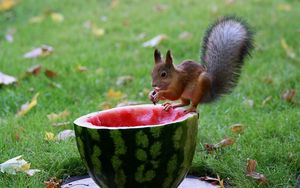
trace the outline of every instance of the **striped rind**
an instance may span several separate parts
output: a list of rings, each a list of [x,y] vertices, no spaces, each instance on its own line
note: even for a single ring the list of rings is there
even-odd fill
[[[93,129],[74,123],[77,144],[80,155],[90,175],[99,186],[103,188],[107,187],[112,188],[130,188],[134,187],[143,188],[174,188],[178,186],[187,173],[192,161],[196,145],[197,129],[198,118],[196,114],[192,114],[187,118],[181,121],[173,122],[159,126],[138,127],[123,129]]]

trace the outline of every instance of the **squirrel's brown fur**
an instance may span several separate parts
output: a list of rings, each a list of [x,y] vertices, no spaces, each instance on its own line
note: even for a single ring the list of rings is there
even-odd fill
[[[234,17],[226,17],[215,22],[207,31],[204,40],[202,50],[201,64],[191,60],[186,60],[177,66],[173,64],[173,59],[170,50],[167,52],[165,61],[161,57],[160,52],[156,49],[154,53],[155,66],[152,71],[152,85],[155,89],[149,94],[149,98],[155,103],[161,100],[176,100],[181,99],[181,104],[172,105],[169,103],[164,103],[165,109],[188,105],[191,103],[191,107],[185,111],[189,112],[196,111],[198,103],[212,102],[219,97],[231,91],[237,83],[245,57],[250,54],[250,52],[253,47],[252,43],[253,35],[246,23]]]

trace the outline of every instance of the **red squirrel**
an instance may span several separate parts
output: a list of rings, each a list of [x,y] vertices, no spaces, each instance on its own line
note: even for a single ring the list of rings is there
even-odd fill
[[[241,72],[241,68],[244,63],[244,59],[249,56],[253,46],[253,33],[245,22],[235,17],[224,17],[224,18],[217,20],[206,32],[203,42],[202,49],[201,64],[191,60],[186,60],[178,65],[174,65],[171,50],[167,51],[165,59],[163,60],[159,51],[155,48],[154,55],[154,60],[155,64],[152,73],[152,87],[155,89],[149,93],[149,99],[155,104],[161,100],[176,100],[180,99],[181,103],[177,104],[165,103],[163,105],[165,110],[172,108],[180,107],[190,105],[190,107],[184,111],[187,112],[196,112],[199,103],[206,103],[214,101],[224,94],[230,93],[237,84]]]

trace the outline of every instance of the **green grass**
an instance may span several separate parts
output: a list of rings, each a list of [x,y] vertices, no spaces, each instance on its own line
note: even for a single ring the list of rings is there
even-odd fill
[[[191,173],[202,176],[207,175],[214,176],[218,175],[233,187],[260,187],[255,181],[245,176],[245,172],[247,157],[258,161],[257,171],[264,174],[268,181],[269,187],[295,187],[297,177],[300,173],[300,122],[299,93],[300,71],[299,28],[300,4],[295,0],[271,0],[239,1],[230,5],[220,0],[211,1],[207,0],[161,1],[168,9],[158,13],[154,8],[160,1],[122,1],[113,10],[110,6],[110,1],[71,1],[50,0],[44,1],[25,0],[9,11],[0,13],[0,71],[20,78],[23,73],[32,65],[39,64],[58,73],[58,77],[50,79],[42,74],[22,80],[15,86],[0,87],[0,163],[19,155],[31,162],[32,168],[37,168],[43,171],[32,177],[22,174],[12,175],[0,174],[0,187],[42,187],[44,182],[54,176],[65,179],[71,176],[87,173],[79,157],[74,139],[58,142],[50,142],[43,140],[46,131],[57,133],[67,128],[72,130],[72,125],[61,127],[53,127],[46,114],[68,110],[71,114],[67,120],[72,121],[81,115],[100,110],[99,104],[107,100],[105,93],[111,88],[127,94],[127,100],[150,102],[145,95],[141,95],[144,89],[151,89],[151,81],[150,72],[153,65],[153,49],[141,47],[143,42],[161,33],[168,35],[168,40],[162,42],[158,47],[162,52],[172,49],[176,64],[187,58],[199,60],[199,44],[208,25],[219,16],[235,14],[246,19],[256,31],[255,40],[255,50],[245,66],[238,86],[233,93],[213,104],[200,106],[200,114],[199,139]],[[48,19],[38,24],[27,24],[31,17],[40,15],[49,10],[56,11],[64,15],[65,19],[63,23],[55,23]],[[55,50],[51,56],[35,59],[23,59],[23,54],[43,44],[54,46]],[[225,137],[232,137],[236,140],[235,144],[217,151],[213,154],[207,154],[204,150],[204,143],[217,143]],[[39,92],[38,105],[23,117],[15,118],[16,111],[37,92]],[[105,36],[97,38],[83,26],[87,19],[106,30]],[[291,104],[281,99],[281,93],[287,89],[295,89],[298,94],[294,100],[299,104]],[[283,37],[298,56],[296,61],[288,58],[280,43]],[[115,85],[117,77],[123,75],[131,75],[136,79],[128,85],[119,87]],[[246,126],[242,135],[233,135],[229,127],[237,122]],[[15,28],[14,43],[8,43],[3,38],[8,28]],[[177,35],[187,30],[193,34],[191,40],[180,40]],[[75,70],[78,65],[86,66],[90,70],[80,73]],[[287,2],[291,7],[291,11],[283,11],[279,8]],[[245,106],[244,99],[254,100],[254,107]],[[273,97],[266,105],[262,105],[262,101],[269,96]],[[272,78],[273,83],[267,84],[262,80]],[[147,35],[144,39],[137,39],[140,33]],[[54,83],[60,84],[61,88],[50,87]],[[111,100],[114,105],[124,100]],[[106,16],[108,21],[102,21],[101,16]],[[20,139],[16,139],[15,134],[19,134]],[[101,68],[102,72],[95,70]]]

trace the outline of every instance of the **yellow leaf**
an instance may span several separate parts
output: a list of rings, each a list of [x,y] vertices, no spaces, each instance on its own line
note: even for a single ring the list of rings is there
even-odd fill
[[[37,105],[37,99],[39,95],[39,93],[36,93],[30,102],[28,102],[22,105],[20,109],[17,113],[17,117],[18,115],[19,117],[24,115],[30,111],[33,107]]]
[[[54,133],[50,132],[46,132],[44,138],[44,140],[49,141],[54,141],[55,139],[55,137]]]
[[[288,45],[283,37],[281,40],[281,45],[283,49],[284,49],[286,53],[289,58],[294,59],[296,58],[296,55],[291,47],[289,46]]]
[[[112,0],[111,3],[111,8],[116,8],[118,6],[119,2],[119,0]]]
[[[99,104],[99,108],[102,110],[104,110],[112,108],[112,104],[108,102],[101,102],[103,103]]]
[[[124,95],[121,91],[116,91],[113,89],[109,89],[109,90],[106,95],[107,95],[108,98],[113,99],[120,99],[125,96]]]
[[[24,171],[22,172],[27,171],[30,169],[30,165],[32,164],[29,163],[25,163],[27,164],[22,165],[20,169],[20,171]]]
[[[0,1],[0,11],[5,11],[10,9],[16,5],[16,1],[14,0],[4,0]]]
[[[59,23],[63,21],[64,20],[64,16],[61,14],[56,12],[52,12],[50,15],[50,16],[52,20],[53,21]]]
[[[100,37],[104,35],[105,34],[105,30],[102,28],[93,27],[92,32],[96,37]]]

